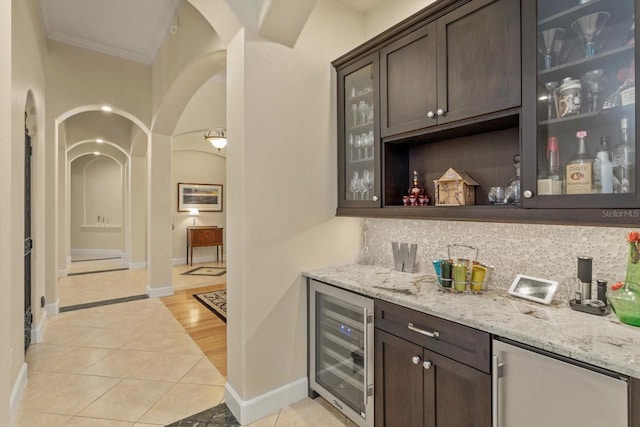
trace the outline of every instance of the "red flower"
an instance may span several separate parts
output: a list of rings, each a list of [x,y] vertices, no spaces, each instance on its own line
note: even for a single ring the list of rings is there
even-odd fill
[[[640,242],[640,232],[636,231],[632,231],[628,233],[627,238],[627,242],[632,243],[636,243]]]

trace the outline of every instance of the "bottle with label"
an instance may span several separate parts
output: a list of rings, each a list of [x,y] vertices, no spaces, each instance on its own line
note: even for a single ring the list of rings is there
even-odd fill
[[[614,192],[619,193],[631,193],[635,191],[635,145],[630,139],[630,134],[628,124],[628,119],[626,116],[621,119],[621,144],[615,148],[613,158],[614,186]]]
[[[593,170],[594,158],[587,151],[587,145],[586,141],[587,131],[578,131],[576,135],[578,139],[578,151],[575,157],[565,164],[566,188],[566,194],[587,194],[592,193],[593,187]]]
[[[551,136],[548,138],[547,151],[547,160],[548,162],[546,174],[546,178],[538,180],[538,195],[555,195],[562,194],[563,182],[560,161],[558,140],[556,136]]]
[[[613,164],[609,157],[609,150],[608,137],[602,136],[598,147],[596,157],[594,164],[594,169],[593,174],[594,184],[593,193],[602,193],[604,194],[613,193]]]

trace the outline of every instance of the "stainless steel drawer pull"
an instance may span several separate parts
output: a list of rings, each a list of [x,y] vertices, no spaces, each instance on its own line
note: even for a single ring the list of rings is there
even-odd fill
[[[431,332],[417,328],[412,324],[414,323],[409,323],[408,325],[408,329],[417,333],[433,338],[439,338],[439,333],[436,331]]]

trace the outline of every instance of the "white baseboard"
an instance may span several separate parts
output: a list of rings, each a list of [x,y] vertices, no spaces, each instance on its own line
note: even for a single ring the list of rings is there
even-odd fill
[[[147,262],[145,261],[141,261],[143,262],[129,262],[129,269],[132,270],[144,269],[147,268]]]
[[[25,389],[28,378],[28,367],[26,363],[23,363],[15,383],[14,384],[10,396],[10,418],[12,423],[15,417],[17,410]]]
[[[307,397],[308,389],[308,378],[303,378],[293,382],[254,398],[247,401],[243,401],[227,381],[225,385],[225,402],[238,421],[243,425],[250,424],[261,418],[281,409],[291,405]]]
[[[34,343],[40,343],[42,340],[42,338],[47,317],[47,313],[46,309],[42,311],[42,315],[39,323],[35,329],[32,325],[31,334],[31,342]]]
[[[157,288],[150,288],[147,284],[147,295],[151,298],[170,296],[174,294],[174,290],[172,286],[169,286]]]
[[[50,315],[57,314],[59,313],[59,297],[54,304],[46,304],[45,307],[46,312]]]
[[[68,273],[68,269],[65,268],[65,269],[58,270],[58,272],[57,274],[59,278],[62,277],[67,277]]]
[[[66,264],[69,265],[70,265],[71,261],[72,263],[72,258],[70,255],[66,257]]]
[[[120,249],[101,249],[79,248],[71,248],[70,251],[71,256],[79,256],[102,257],[122,257],[125,253]]]

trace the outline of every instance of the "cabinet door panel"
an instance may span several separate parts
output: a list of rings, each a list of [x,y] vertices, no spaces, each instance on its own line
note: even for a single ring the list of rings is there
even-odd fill
[[[375,389],[375,426],[380,427],[392,427],[396,426],[411,427],[423,427],[423,386],[422,347],[376,329],[375,334],[375,358],[374,363],[375,375],[374,379]],[[416,356],[420,358],[420,363],[414,364],[411,359]]]
[[[381,98],[382,116],[381,133],[383,137],[435,125],[437,122],[435,116],[431,119],[427,115],[429,111],[435,112],[437,108],[436,91],[436,24],[429,24],[409,34],[381,50]]]
[[[470,2],[448,14],[438,20],[438,109],[442,109],[445,113],[437,119],[440,124],[514,107],[520,105],[520,9],[518,0],[484,0]]]
[[[474,369],[438,354],[425,350],[423,360],[431,362],[431,367],[424,370],[425,415],[427,427],[489,427],[491,423],[491,380],[490,375]]]

